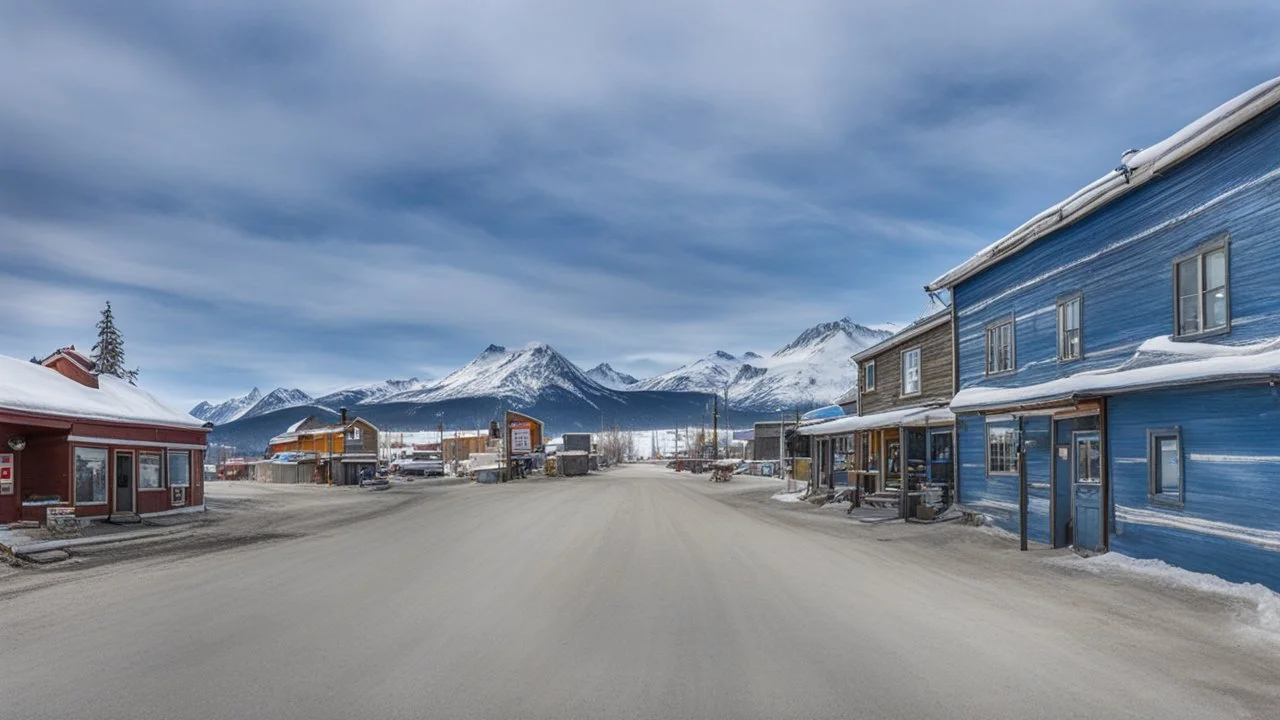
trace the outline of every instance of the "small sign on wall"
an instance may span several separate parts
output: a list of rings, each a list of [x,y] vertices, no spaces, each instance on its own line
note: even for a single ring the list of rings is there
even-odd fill
[[[181,506],[186,504],[186,487],[174,487],[170,489],[172,493],[171,505],[176,506]]]
[[[12,453],[0,454],[0,495],[10,495],[14,494],[15,483],[14,456]]]

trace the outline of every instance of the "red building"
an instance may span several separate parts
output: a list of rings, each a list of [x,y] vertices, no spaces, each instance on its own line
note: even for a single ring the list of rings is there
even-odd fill
[[[0,524],[25,519],[44,522],[49,508],[71,508],[76,516],[85,518],[132,517],[194,510],[203,508],[203,459],[209,427],[187,413],[173,409],[136,386],[113,376],[95,375],[91,361],[72,347],[59,350],[38,364],[0,355]]]

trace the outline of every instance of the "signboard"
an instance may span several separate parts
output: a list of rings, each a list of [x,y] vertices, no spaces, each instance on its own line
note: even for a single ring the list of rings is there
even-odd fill
[[[511,425],[511,453],[528,453],[532,451],[532,427],[531,423],[525,422],[513,422]]]
[[[75,507],[48,507],[46,511],[46,528],[55,535],[79,534],[80,526],[75,514]]]
[[[14,464],[14,455],[11,453],[0,454],[0,495],[10,495],[14,494],[15,481]]]

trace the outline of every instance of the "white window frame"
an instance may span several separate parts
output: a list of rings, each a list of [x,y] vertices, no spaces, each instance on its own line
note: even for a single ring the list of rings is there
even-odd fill
[[[1174,259],[1172,273],[1173,301],[1173,339],[1178,340],[1198,339],[1210,336],[1229,333],[1231,329],[1230,272],[1231,258],[1229,237],[1227,233],[1220,233],[1191,252]],[[1215,253],[1223,253],[1223,286],[1214,288],[1205,288],[1207,259]],[[1225,314],[1224,325],[1206,328],[1210,293],[1222,290]],[[1182,313],[1183,300],[1188,300],[1196,298],[1197,316],[1197,325],[1195,330],[1183,330]],[[1196,286],[1192,291],[1181,287],[1180,268],[1183,264],[1194,262],[1196,271]]]
[[[1001,375],[1016,372],[1016,351],[1015,320],[1012,315],[987,324],[985,331],[985,375]],[[1007,344],[1001,336],[1001,332],[1007,328]],[[998,358],[996,353],[993,349],[997,351],[1004,350]],[[993,346],[993,336],[995,336],[995,343]],[[999,359],[1004,362],[995,362]]]
[[[165,473],[167,485],[170,489],[175,488],[185,488],[190,487],[192,478],[192,452],[183,450],[185,451],[166,451],[165,464]],[[180,455],[186,458],[186,462],[187,476],[185,482],[179,484],[174,482],[172,475],[172,458]]]
[[[874,391],[876,387],[876,364],[875,360],[869,360],[864,365],[863,371],[864,373],[864,391]]]
[[[149,492],[162,491],[166,489],[165,480],[166,471],[165,466],[165,459],[162,452],[153,452],[139,451],[137,455],[137,460],[138,474],[136,482],[138,492]],[[159,485],[154,487],[143,485],[142,470],[144,457],[152,457],[157,458],[159,474]]]
[[[915,347],[901,352],[900,356],[901,370],[901,397],[920,395],[922,391],[922,384],[921,347]],[[909,389],[908,384],[908,358],[914,358],[914,389]]]
[[[75,445],[72,449],[71,463],[72,467],[72,504],[76,506],[93,506],[106,505],[111,501],[110,453],[108,447]],[[103,473],[104,491],[102,500],[81,501],[78,495],[77,456],[81,450],[101,452],[103,457]]]
[[[351,426],[351,439],[357,441],[362,440],[362,432],[360,426]]]
[[[1084,358],[1083,335],[1083,294],[1078,292],[1059,298],[1057,302],[1058,344],[1058,362],[1074,362]],[[1073,348],[1070,333],[1075,332],[1075,342]],[[1074,318],[1068,314],[1074,307]],[[1075,327],[1070,327],[1070,321],[1073,319]]]
[[[1018,475],[1017,438],[1018,430],[1016,426],[1007,424],[986,424],[984,438],[984,453],[986,457],[985,467],[988,475]],[[1003,435],[1007,433],[1007,443],[1000,443],[1007,446],[1006,452],[992,454],[992,435],[997,432]]]

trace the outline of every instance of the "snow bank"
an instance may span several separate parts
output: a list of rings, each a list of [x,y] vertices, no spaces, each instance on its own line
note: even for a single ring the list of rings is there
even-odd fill
[[[772,496],[772,499],[780,502],[789,503],[796,503],[803,502],[807,491],[807,485],[805,486],[801,486],[800,490],[794,493],[779,493]]]
[[[1280,594],[1260,584],[1231,582],[1214,575],[1194,572],[1173,566],[1159,560],[1135,558],[1118,553],[1112,552],[1088,558],[1068,557],[1048,559],[1047,563],[1100,575],[1138,576],[1167,587],[1189,589],[1224,598],[1243,601],[1256,608],[1256,623],[1259,628],[1280,637]]]

